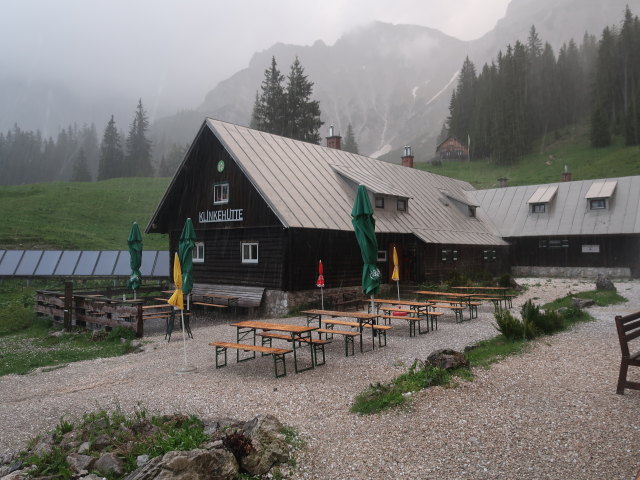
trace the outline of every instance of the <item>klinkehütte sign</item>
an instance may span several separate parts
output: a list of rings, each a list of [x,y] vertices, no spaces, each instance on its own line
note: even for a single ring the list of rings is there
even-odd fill
[[[225,209],[227,210],[209,211],[211,210],[201,211],[198,214],[198,219],[199,223],[207,223],[228,222],[232,222],[243,221],[243,209]]]

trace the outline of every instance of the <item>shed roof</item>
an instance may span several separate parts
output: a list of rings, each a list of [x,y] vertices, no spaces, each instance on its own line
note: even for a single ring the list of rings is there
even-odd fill
[[[213,119],[206,119],[205,128],[201,128],[199,135],[213,133],[285,227],[352,231],[351,212],[358,184],[364,184],[373,193],[409,199],[407,212],[400,212],[393,208],[375,209],[376,231],[392,233],[414,233],[420,238],[445,238],[434,234],[430,237],[422,232],[447,232],[446,243],[489,245],[507,245],[495,233],[481,212],[472,218],[453,206],[440,202],[441,190],[446,190],[457,197],[466,198],[465,190],[473,190],[468,183],[423,171],[385,162],[339,150],[274,135]],[[165,203],[170,197],[166,192],[146,231],[155,231],[150,227],[164,211]],[[186,156],[179,170],[185,168]]]
[[[615,180],[609,180],[607,181],[595,181],[591,185],[585,196],[586,199],[601,198],[610,198],[613,194],[615,190],[617,183]]]
[[[529,199],[527,203],[531,204],[536,203],[549,203],[553,198],[556,194],[558,189],[557,185],[545,185],[537,188],[533,195]]]
[[[473,191],[472,193],[499,233],[503,238],[518,237],[632,234],[640,233],[640,176],[631,176],[612,179],[602,179],[564,182],[543,186],[557,188],[557,196],[551,208],[541,213],[531,213],[527,202],[542,186],[538,185],[507,187]],[[611,185],[615,186],[615,195],[611,196],[606,209],[590,210],[587,194],[593,186],[601,193],[613,192]],[[608,184],[607,190],[592,185]]]

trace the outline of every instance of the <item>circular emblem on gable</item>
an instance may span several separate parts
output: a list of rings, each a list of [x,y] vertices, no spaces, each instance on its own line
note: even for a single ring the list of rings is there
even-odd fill
[[[224,160],[219,160],[217,164],[217,171],[220,173],[224,172],[225,164]]]

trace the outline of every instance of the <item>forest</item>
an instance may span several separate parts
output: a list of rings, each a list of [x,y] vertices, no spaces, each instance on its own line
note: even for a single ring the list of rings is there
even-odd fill
[[[484,65],[479,74],[468,57],[463,63],[456,88],[450,101],[450,115],[440,137],[452,136],[468,145],[471,159],[489,158],[497,164],[506,165],[515,163],[524,155],[536,149],[541,149],[566,127],[581,122],[590,124],[590,140],[593,148],[610,146],[614,135],[622,136],[626,145],[640,145],[640,54],[640,22],[627,7],[620,27],[606,27],[598,41],[595,36],[586,33],[579,46],[572,40],[562,46],[557,57],[549,43],[544,43],[532,25],[525,45],[519,41],[498,53],[496,60]]]

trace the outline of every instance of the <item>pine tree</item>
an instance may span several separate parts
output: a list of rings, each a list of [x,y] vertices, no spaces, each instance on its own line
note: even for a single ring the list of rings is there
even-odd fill
[[[277,63],[274,56],[272,58],[271,67],[264,72],[264,79],[261,85],[261,95],[256,94],[256,100],[252,114],[251,125],[258,130],[282,136],[285,132],[284,123],[285,125],[285,107],[284,109],[285,97],[284,90],[282,84],[284,77],[277,68]]]
[[[121,137],[117,130],[115,121],[112,115],[105,129],[100,149],[100,159],[98,173],[98,180],[102,180],[124,176],[124,157],[121,142]]]
[[[597,148],[602,148],[611,145],[611,135],[609,127],[609,124],[605,110],[601,107],[598,107],[593,110],[591,121],[590,139],[592,147]]]
[[[135,113],[126,141],[126,154],[125,163],[127,176],[148,177],[153,176],[153,170],[151,150],[151,143],[146,136],[149,126],[148,118],[140,98]]]
[[[357,154],[359,153],[357,144],[351,123],[348,124],[348,125],[344,143],[343,144],[342,149],[347,152]]]
[[[89,170],[87,160],[83,149],[81,148],[74,163],[72,175],[70,180],[73,182],[88,182],[92,181],[91,174]]]
[[[451,135],[455,136],[458,140],[463,141],[467,139],[471,132],[471,120],[474,116],[475,90],[477,78],[474,65],[467,56],[463,63],[458,79],[458,84],[451,100],[450,107],[449,128]]]

